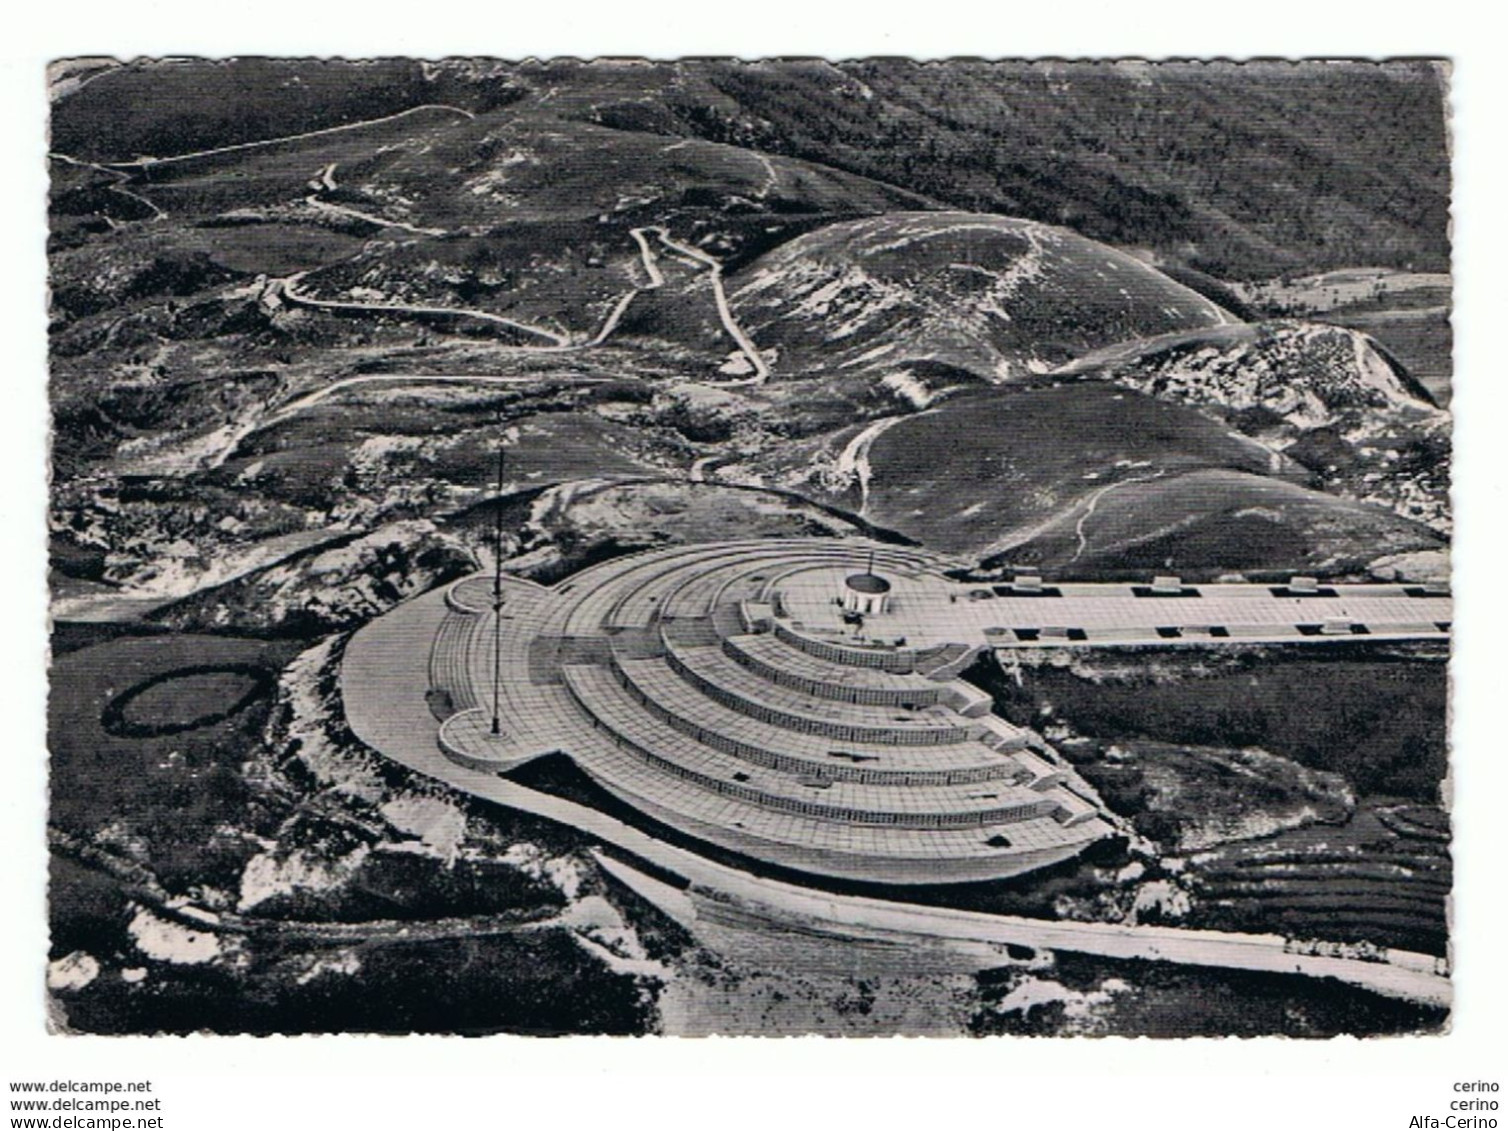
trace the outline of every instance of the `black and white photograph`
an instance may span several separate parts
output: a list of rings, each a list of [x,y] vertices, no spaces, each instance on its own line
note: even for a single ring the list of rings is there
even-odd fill
[[[900,55],[842,58],[66,57],[47,67],[48,671],[46,1024],[53,1035],[361,1034],[928,1037],[1391,1037],[1445,1034],[1452,1026],[1452,68],[1449,59],[917,60]]]

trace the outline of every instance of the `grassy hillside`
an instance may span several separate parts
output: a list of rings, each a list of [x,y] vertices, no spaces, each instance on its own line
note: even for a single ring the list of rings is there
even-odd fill
[[[1266,475],[1273,456],[1258,444],[1231,433],[1192,410],[1103,384],[1082,384],[1013,391],[997,388],[960,393],[923,412],[900,418],[865,442],[856,428],[838,432],[811,454],[798,448],[771,453],[771,476],[807,477],[805,490],[830,492],[876,523],[952,553],[984,554],[1013,535],[1072,512],[1088,497],[1112,485],[1214,467]]]
[[[1061,720],[1082,734],[1109,741],[1130,737],[1170,743],[1257,746],[1316,770],[1342,774],[1361,795],[1392,794],[1427,804],[1437,803],[1446,765],[1445,706],[1448,674],[1442,653],[1420,647],[1415,651],[1359,644],[1313,649],[1271,647],[1159,652],[1154,656],[1106,650],[1069,668],[1018,656],[1005,671],[985,665],[971,673],[995,695],[998,708],[1018,723]]]
[[[686,108],[683,116],[701,131],[875,175],[959,207],[1061,223],[1108,243],[1144,245],[1222,278],[1263,277],[1319,265],[1374,264],[1441,271],[1447,260],[1448,174],[1443,79],[1432,63],[1217,63],[967,62],[938,66],[885,58],[841,64],[710,62],[702,74],[728,98],[728,108]]]
[[[506,419],[587,406],[595,418],[519,460],[539,482],[666,471],[795,487],[900,533],[986,556],[1027,544],[1040,561],[1112,570],[1116,554],[1246,568],[1353,563],[1361,540],[1409,550],[1439,541],[1303,492],[1283,495],[1277,533],[1249,510],[1272,502],[1271,474],[1448,528],[1439,435],[1398,431],[1381,416],[1419,389],[1362,338],[1339,330],[1244,327],[1149,262],[1191,263],[1220,241],[1236,263],[1259,246],[1288,256],[1341,245],[1314,239],[1271,194],[1313,192],[1326,212],[1404,248],[1396,229],[1407,209],[1419,246],[1444,246],[1432,211],[1438,78],[1429,67],[1086,66],[850,64],[314,63],[133,63],[71,84],[55,104],[55,148],[85,158],[165,157],[196,146],[238,145],[395,113],[384,121],[114,174],[56,160],[52,268],[61,545],[93,554],[121,528],[157,530],[159,507],[103,511],[75,475],[169,477],[176,560],[196,562],[244,539],[193,498],[235,489],[266,504],[233,508],[258,540],[333,522],[350,534],[399,518],[432,518],[486,478],[482,423],[424,405],[436,388],[386,397],[377,387],[284,411],[330,382],[365,373],[605,376],[653,385],[620,404],[591,406],[529,381],[495,399]],[[718,307],[712,260],[725,268],[734,314],[779,378],[812,377],[808,393],[703,388],[749,372]],[[1083,391],[1033,390],[1010,402],[947,395],[1002,376],[1024,379],[1099,350]],[[1374,135],[1340,140],[1363,101],[1415,127],[1407,160],[1382,163]],[[372,304],[343,314],[300,306],[262,276],[291,274],[304,294]],[[523,328],[381,310],[400,303],[470,309],[529,324]],[[1283,432],[1250,415],[1318,399],[1322,411]],[[140,546],[93,570],[109,579],[141,576]],[[1018,211],[1032,220],[932,209],[935,201]],[[1273,533],[1271,563],[1253,561],[1246,540]],[[913,418],[867,435],[861,423],[901,413]],[[1143,250],[1133,255],[1083,235],[1104,233]],[[554,334],[569,339],[570,354],[537,353]],[[1209,470],[1242,474],[1217,480],[1177,478]],[[1284,297],[1244,291],[1260,308]]]
[[[485,113],[501,107],[523,114],[542,105],[570,131],[582,123],[673,140],[688,136],[805,160],[885,182],[958,208],[1003,213],[1071,227],[1095,239],[1152,247],[1171,260],[1229,279],[1363,264],[1440,271],[1447,265],[1448,170],[1443,83],[1436,66],[1423,62],[1097,64],[1084,62],[953,62],[943,66],[890,59],[844,63],[701,61],[660,64],[464,61],[317,64],[310,60],[138,63],[95,78],[56,103],[53,147],[93,160],[172,152],[286,134],[442,101]]]
[[[826,226],[784,244],[734,275],[733,307],[762,345],[777,352],[782,370],[800,372],[858,367],[875,369],[919,361],[947,363],[997,377],[1046,368],[1110,343],[1177,331],[1217,326],[1233,318],[1214,304],[1137,259],[1063,229],[997,216],[952,212],[900,213]]]
[[[240,58],[227,60],[139,60],[99,73],[54,103],[51,121],[51,143],[54,149],[95,161],[128,160],[141,155],[165,156],[211,147],[238,144],[342,125],[400,112],[423,104],[457,101],[474,110],[501,106],[524,93],[503,71],[486,65],[430,64],[415,60],[328,61],[311,59]]]
[[[552,105],[529,103],[469,118],[454,110],[434,106],[348,129],[187,160],[149,165],[139,170],[142,192],[171,211],[195,216],[280,203],[311,191],[306,183],[333,161],[335,189],[325,191],[328,201],[442,228],[589,219],[655,204],[718,211],[786,214],[813,211],[872,212],[927,203],[923,197],[863,177],[799,159],[763,155],[711,141],[610,129],[588,122],[562,120]]]
[[[1377,507],[1345,500],[1291,483],[1229,469],[1198,469],[1109,491],[1095,499],[1092,514],[1087,503],[990,558],[991,564],[1034,566],[1077,577],[1143,577],[1155,571],[1172,571],[1193,578],[1208,578],[1231,572],[1280,577],[1294,572],[1329,576],[1363,575],[1370,563],[1388,554],[1441,548],[1445,543],[1434,531]]]
[[[224,824],[243,820],[254,828],[258,812],[248,813],[248,791],[238,771],[268,718],[274,674],[297,650],[287,645],[200,635],[126,637],[74,652],[56,661],[48,707],[52,786],[49,819],[53,826],[85,838],[113,828],[116,842],[151,860],[161,875],[210,884],[232,880],[250,852],[234,833],[222,834]],[[145,721],[159,724],[158,732],[110,724],[113,706],[120,721],[132,720],[133,692],[139,712],[148,693],[164,703]],[[212,689],[204,676],[240,677],[240,681]]]
[[[1374,502],[1363,502],[1312,489],[1321,481],[1310,469],[1194,407],[1097,381],[1016,389],[994,388],[958,392],[927,408],[792,442],[748,463],[732,460],[717,473],[733,482],[752,474],[855,511],[874,524],[943,550],[980,558],[987,567],[1036,567],[1079,578],[1138,576],[1168,568],[1207,578],[1227,571],[1357,573],[1382,555],[1444,546],[1441,535]]]

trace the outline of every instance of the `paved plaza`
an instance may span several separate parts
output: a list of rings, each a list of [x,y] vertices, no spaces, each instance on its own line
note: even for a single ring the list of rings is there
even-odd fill
[[[1446,637],[1452,613],[1450,596],[1418,587],[1387,585],[1314,586],[1312,592],[1297,592],[1285,585],[1221,584],[1165,586],[1162,593],[1149,582],[1141,584],[1070,584],[1042,586],[1040,594],[1023,595],[1011,584],[964,584],[930,573],[886,573],[893,590],[887,611],[857,624],[844,623],[842,606],[835,601],[849,570],[842,566],[816,566],[782,577],[777,590],[784,610],[796,628],[859,641],[903,642],[917,649],[951,643],[1022,646],[1085,643],[1156,643],[1190,637],[1277,640],[1330,635],[1364,635],[1394,638]]]

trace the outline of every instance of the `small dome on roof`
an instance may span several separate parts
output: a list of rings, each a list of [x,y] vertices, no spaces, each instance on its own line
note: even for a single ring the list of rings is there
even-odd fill
[[[853,591],[863,594],[881,594],[888,593],[891,588],[890,583],[883,578],[871,573],[851,574],[846,579],[846,586]]]

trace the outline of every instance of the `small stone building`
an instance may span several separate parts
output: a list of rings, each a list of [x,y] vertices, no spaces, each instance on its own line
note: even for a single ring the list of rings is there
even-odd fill
[[[848,575],[845,581],[842,599],[845,612],[866,616],[883,614],[888,610],[891,586],[889,581],[871,572]]]

